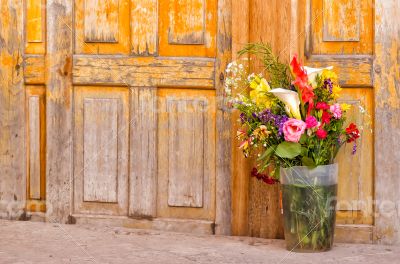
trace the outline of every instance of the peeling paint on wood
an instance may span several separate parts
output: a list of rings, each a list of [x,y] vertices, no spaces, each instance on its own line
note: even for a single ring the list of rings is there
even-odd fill
[[[132,31],[132,54],[137,55],[143,56],[156,55],[157,53],[157,46],[158,12],[158,0],[132,0],[131,3],[131,22],[130,20]]]
[[[400,28],[398,21],[400,6],[399,0],[375,0],[375,57],[374,61],[375,107],[375,118],[376,122],[375,135],[375,191],[376,199],[380,202],[380,206],[376,206],[375,231],[374,237],[377,243],[388,244],[400,244],[400,218],[398,205],[393,204],[400,202],[400,180],[398,172],[400,171],[400,141],[398,140],[400,136],[400,68],[400,46],[399,42]],[[388,206],[383,206],[385,202]]]
[[[0,218],[5,218],[18,219],[23,213],[25,207],[26,191],[26,164],[25,159],[26,155],[25,144],[25,94],[23,84],[22,57],[24,46],[22,33],[23,29],[22,1],[10,0],[8,1],[0,1],[0,12],[1,16],[0,31],[0,125],[1,129],[0,136],[0,169],[1,173],[0,188]]]

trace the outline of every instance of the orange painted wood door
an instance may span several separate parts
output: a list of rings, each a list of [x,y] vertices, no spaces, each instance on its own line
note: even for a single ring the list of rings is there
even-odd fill
[[[343,239],[351,231],[356,230],[357,234],[348,239],[364,241],[371,241],[374,210],[373,200],[374,170],[373,123],[374,102],[373,65],[374,43],[374,1],[364,1],[356,0],[348,1],[314,0],[305,2],[304,14],[299,17],[300,25],[305,25],[304,54],[306,64],[317,67],[332,65],[339,76],[340,82],[343,89],[341,102],[351,104],[352,108],[347,123],[354,122],[362,127],[361,138],[358,142],[356,154],[352,155],[353,145],[349,144],[340,151],[337,159],[339,167],[338,211],[337,215],[338,233]],[[292,37],[297,41],[303,39],[301,32],[295,32],[296,36]]]
[[[58,97],[65,103],[61,108],[49,110],[47,119],[55,118],[51,114],[67,113],[63,118],[64,126],[71,130],[71,161],[63,160],[62,173],[69,174],[68,165],[71,169],[71,202],[70,215],[78,217],[119,217],[172,219],[188,221],[205,221],[211,230],[216,217],[217,133],[217,95],[222,82],[215,78],[224,67],[221,62],[223,56],[230,56],[230,51],[223,55],[217,44],[217,32],[222,20],[218,20],[218,10],[224,10],[225,0],[218,3],[222,6],[217,10],[217,0],[85,0],[63,1],[66,12],[63,18],[52,14],[47,26],[44,19],[46,15],[46,0],[26,0],[26,53],[33,54],[26,57],[25,82],[45,90],[46,81],[52,86],[55,79],[65,83],[64,95],[49,90],[43,94],[48,102],[59,104]],[[28,115],[30,122],[35,124],[27,136],[35,140],[32,146],[38,151],[39,116],[45,113],[44,106],[40,105],[42,93],[33,98],[28,112],[35,111],[35,116]],[[34,152],[27,158],[35,170],[36,180],[30,181],[30,192],[38,193],[37,184],[39,160]],[[48,153],[55,153],[58,143],[51,139],[47,145],[47,153],[50,166],[60,164]],[[64,65],[57,74],[49,69],[59,57]],[[47,37],[50,52],[46,53],[46,25],[51,32]],[[53,1],[47,1],[47,7],[53,10]],[[61,29],[66,30],[58,35],[51,35]],[[43,65],[45,56],[49,65]],[[48,167],[48,175],[53,172]]]

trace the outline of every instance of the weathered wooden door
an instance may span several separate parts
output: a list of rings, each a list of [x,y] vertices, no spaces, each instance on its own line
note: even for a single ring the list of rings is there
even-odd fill
[[[230,10],[226,0],[62,0],[26,0],[26,7],[26,55],[25,82],[36,87],[28,87],[28,116],[30,145],[36,152],[27,156],[31,170],[28,189],[34,199],[42,198],[44,187],[36,182],[47,180],[47,207],[49,219],[73,222],[106,219],[127,225],[212,233],[216,222],[221,234],[230,231],[229,180],[223,177],[229,177],[229,130],[228,117],[222,108],[223,102],[216,99],[222,92],[220,74],[230,56]],[[47,129],[46,140],[40,135]]]

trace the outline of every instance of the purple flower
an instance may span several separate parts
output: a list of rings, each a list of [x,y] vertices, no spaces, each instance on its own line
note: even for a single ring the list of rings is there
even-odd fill
[[[283,126],[285,122],[289,119],[288,116],[284,115],[276,115],[272,113],[270,109],[266,109],[258,115],[259,119],[265,124],[270,122],[278,128],[278,135],[279,137],[283,136]]]
[[[247,123],[247,118],[245,114],[243,113],[241,113],[240,116],[241,123],[244,124],[246,121]]]
[[[355,154],[357,150],[357,146],[355,140],[354,143],[352,151],[352,155],[354,155]]]
[[[324,83],[324,87],[325,89],[329,89],[329,92],[332,93],[333,85],[332,81],[330,80],[332,79],[327,78],[329,79],[325,79]]]

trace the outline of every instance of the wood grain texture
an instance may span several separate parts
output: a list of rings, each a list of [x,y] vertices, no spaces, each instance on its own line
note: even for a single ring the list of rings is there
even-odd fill
[[[25,85],[26,95],[26,125],[27,155],[27,187],[26,191],[27,195],[27,202],[26,209],[31,212],[45,212],[46,188],[46,124],[45,87],[42,85]]]
[[[75,16],[74,23],[74,29],[75,35],[74,39],[75,45],[75,54],[129,54],[131,49],[130,11],[130,0],[76,0],[74,3],[74,12]]]
[[[131,87],[131,108],[130,147],[130,194],[129,215],[138,218],[151,218],[156,217],[157,199],[157,96],[156,88],[151,88]]]
[[[197,0],[193,1],[181,0],[159,0],[159,52],[160,56],[183,56],[216,57],[217,35],[217,0]]]
[[[132,54],[142,56],[156,55],[158,51],[157,35],[158,25],[158,0],[131,0],[131,18],[132,42]]]
[[[308,19],[306,25],[311,28],[306,30],[308,46],[310,54],[366,54],[372,54],[374,45],[373,42],[373,36],[374,32],[373,25],[374,18],[373,17],[374,10],[373,1],[342,0],[330,1],[319,0],[313,1],[308,0],[306,4],[306,10]],[[336,39],[340,41],[331,41]]]
[[[98,84],[127,85],[136,87],[140,86],[145,87],[180,87],[203,88],[214,88],[215,69],[214,68],[215,59],[195,58],[149,58],[143,57],[139,58],[119,57],[104,57],[100,58],[96,57],[78,56],[74,56],[73,77],[74,84]]]
[[[169,0],[169,17],[168,40],[168,44],[171,44],[203,45],[205,36],[205,13],[206,13],[204,0]]]
[[[28,98],[28,118],[29,147],[28,145],[29,153],[29,176],[29,199],[40,199],[41,197],[40,193],[41,179],[40,144],[40,100],[39,96],[35,95]]]
[[[44,54],[46,49],[46,0],[25,0],[25,12],[26,16],[25,23],[25,52],[28,54]]]
[[[281,61],[288,62],[290,58],[290,34],[286,34],[291,31],[291,1],[270,1],[269,5],[265,5],[263,1],[260,0],[250,1],[250,42],[257,42],[262,41],[270,44],[274,52],[279,55]],[[283,221],[280,206],[280,192],[279,185],[270,186],[251,177],[249,185],[249,227],[248,234],[251,236],[258,236],[268,238],[283,238]],[[250,65],[252,71],[259,72],[264,66],[257,62]],[[254,166],[254,159],[250,165]],[[256,19],[259,17],[264,17],[264,19]],[[248,177],[250,177],[250,171],[248,171]]]
[[[113,203],[117,202],[118,154],[118,99],[112,98],[92,98],[88,97],[83,99],[83,161],[83,200],[86,202],[108,202]]]
[[[373,225],[373,203],[372,205],[374,174],[374,163],[372,161],[374,156],[373,135],[374,124],[373,119],[374,106],[373,99],[373,89],[359,88],[343,89],[339,102],[344,102],[353,106],[349,111],[345,126],[351,122],[356,123],[361,129],[361,139],[357,141],[357,152],[352,156],[353,144],[346,144],[340,151],[336,160],[339,164],[337,219],[337,224],[358,224]],[[360,112],[360,107],[364,108],[367,114]]]
[[[307,64],[311,67],[325,67],[326,65],[333,66],[335,71],[340,77],[339,82],[342,88],[360,87],[373,87],[373,56],[369,55],[337,55],[339,56],[331,55],[328,56],[324,55],[313,55],[307,57]]]
[[[238,143],[236,138],[236,134],[238,127],[237,121],[239,117],[239,111],[233,111],[232,113],[230,122],[232,123],[231,134],[231,149],[232,157],[231,161],[232,171],[232,191],[232,234],[235,235],[244,236],[248,235],[248,219],[249,193],[250,167],[249,160],[244,157],[242,151],[238,149]],[[249,0],[241,0],[237,1],[232,1],[232,21],[243,21],[232,26],[232,60],[238,59],[237,52],[243,48],[245,44],[249,43],[250,15],[250,4]]]
[[[46,169],[47,211],[46,217],[50,221],[55,221],[63,223],[67,223],[71,210],[71,196],[72,158],[72,94],[72,83],[71,79],[72,67],[72,16],[73,2],[70,0],[47,0],[47,40],[48,48],[47,52],[46,97],[46,114],[47,118],[46,127],[47,134],[46,141],[47,150],[46,155]]]
[[[400,200],[400,179],[397,174],[400,169],[400,142],[398,139],[400,131],[400,121],[399,117],[400,113],[399,86],[400,74],[399,70],[400,66],[399,40],[400,28],[398,21],[400,6],[399,1],[393,0],[389,1],[381,0],[375,0],[375,55],[374,66],[375,124],[376,122],[374,143],[375,149],[375,191],[376,199],[382,203],[376,209],[376,216],[375,220],[376,230],[374,237],[377,243],[387,244],[400,243],[400,218],[398,212],[398,206],[393,205]],[[385,201],[386,205],[382,202]]]
[[[23,63],[24,69],[24,80],[26,84],[44,84],[46,81],[45,72],[46,74],[45,56],[43,55],[25,55],[24,60],[24,65]]]
[[[13,0],[8,1],[0,1],[0,8],[1,19],[0,28],[0,125],[1,129],[0,136],[0,169],[1,173],[0,188],[0,218],[18,219],[23,212],[25,207],[26,193],[26,178],[25,121],[25,93],[23,85],[22,60],[22,56],[24,47],[23,36],[23,7],[21,1]]]
[[[215,173],[216,169],[215,165],[216,157],[215,147],[216,139],[216,126],[215,91],[207,90],[177,89],[159,89],[158,94],[158,161],[157,216],[163,218],[196,219],[208,220],[213,221],[215,218]],[[182,106],[186,106],[188,101],[195,101],[204,102],[204,113],[203,128],[204,134],[202,138],[193,138],[193,135],[188,134],[188,139],[193,142],[180,142],[180,144],[193,144],[197,146],[203,145],[204,153],[201,157],[197,155],[193,157],[192,147],[186,149],[170,145],[178,143],[172,139],[185,133],[194,133],[192,125],[197,125],[193,121],[194,115],[187,117],[186,123],[182,122],[175,125],[176,129],[170,130],[171,118],[175,118],[167,104],[173,100]],[[190,195],[194,193],[188,190],[192,185],[189,181],[199,181],[196,177],[202,179],[203,183],[202,198],[202,207],[192,207],[196,205],[196,197],[182,197],[185,195]],[[179,186],[173,188],[174,194],[169,191],[170,186],[169,182],[172,177],[176,177],[176,184],[181,184],[183,189],[179,190]],[[169,194],[176,195],[181,206],[170,206]],[[180,117],[193,110],[187,107],[181,107]],[[197,174],[194,170],[198,170],[203,162],[202,175]],[[175,162],[171,162],[175,156],[183,159],[182,161],[175,158]],[[178,164],[184,162],[186,167]],[[178,183],[179,180],[183,180],[183,182]],[[174,172],[174,176],[169,174]],[[191,164],[186,163],[190,160]]]
[[[204,146],[207,142],[205,136],[208,131],[204,131],[208,118],[205,114],[204,106],[207,102],[200,100],[190,100],[167,98],[166,103],[168,118],[168,206],[193,207],[203,207],[203,194],[204,176],[205,170],[204,166],[206,153],[204,153]]]
[[[323,6],[326,10],[323,14],[323,41],[360,41],[360,13],[361,5],[360,0],[342,1],[337,1],[323,0]]]
[[[94,42],[117,43],[119,36],[119,25],[118,16],[119,8],[118,10],[119,0],[85,0],[84,5],[84,30],[85,42]]]
[[[231,168],[231,117],[224,96],[224,85],[223,77],[226,66],[232,59],[232,0],[219,0],[217,9],[218,13],[217,46],[217,50],[215,78],[215,85],[217,98],[216,107],[216,160],[216,197],[215,220],[215,234],[224,235],[230,235],[231,233],[231,177],[232,172]]]
[[[129,110],[128,106],[129,88],[87,87],[75,87],[74,115],[74,213],[114,215],[127,215],[128,209],[128,160],[129,132]]]

